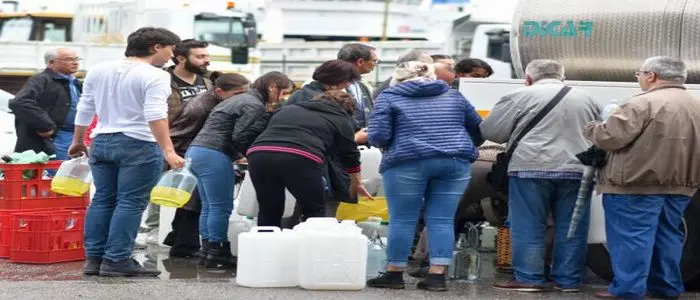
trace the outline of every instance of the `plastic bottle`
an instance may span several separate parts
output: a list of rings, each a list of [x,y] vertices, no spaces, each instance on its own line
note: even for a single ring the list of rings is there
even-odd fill
[[[171,170],[162,175],[158,183],[151,192],[151,197],[150,201],[155,204],[167,207],[178,208],[182,207],[188,202],[197,183],[196,177],[190,172],[189,168],[191,163],[191,159],[187,159],[185,165],[182,169]]]
[[[79,157],[71,159],[62,163],[51,182],[51,190],[56,193],[71,196],[81,196],[88,192],[92,182],[92,178],[87,156],[83,153]]]
[[[602,111],[601,116],[604,122],[607,121],[607,120],[614,111],[619,107],[618,102],[616,99],[612,99],[609,104],[604,107]]]
[[[385,269],[387,261],[386,251],[386,247],[381,238],[379,231],[381,224],[381,218],[372,217],[372,233],[368,241],[367,267],[366,272],[366,278],[373,278],[379,275],[379,272],[383,272]]]

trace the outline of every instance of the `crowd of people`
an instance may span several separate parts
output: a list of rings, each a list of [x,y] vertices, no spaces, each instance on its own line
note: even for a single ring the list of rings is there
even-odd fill
[[[236,268],[227,234],[235,187],[234,163],[247,164],[259,204],[258,225],[288,227],[309,217],[334,217],[340,202],[356,203],[359,196],[372,197],[362,183],[359,144],[382,149],[381,171],[389,210],[389,230],[386,271],[367,281],[369,287],[399,289],[405,287],[404,277],[418,223],[423,220],[427,226],[422,238],[427,241],[426,269],[417,288],[444,292],[446,267],[451,264],[456,235],[455,215],[472,178],[472,164],[479,156],[479,148],[486,140],[512,149],[507,166],[508,219],[512,232],[514,280],[493,285],[497,288],[525,292],[539,292],[554,289],[564,292],[579,292],[585,263],[589,216],[587,208],[573,237],[566,237],[585,166],[576,155],[591,149],[606,152],[607,162],[598,169],[597,190],[603,193],[608,241],[615,278],[607,291],[596,294],[604,298],[642,298],[648,292],[666,298],[678,297],[684,290],[679,266],[683,233],[679,230],[682,214],[700,185],[700,144],[700,100],[682,87],[688,74],[684,62],[670,57],[653,57],[644,62],[636,75],[643,92],[625,102],[606,120],[602,120],[600,102],[584,91],[564,85],[565,71],[561,64],[552,60],[534,60],[526,66],[525,86],[502,97],[484,120],[457,89],[460,77],[486,78],[494,74],[490,66],[477,58],[455,62],[451,56],[412,51],[398,58],[393,75],[374,88],[362,80],[362,75],[372,72],[380,61],[373,46],[353,42],[342,47],[336,59],[323,62],[300,89],[283,73],[270,71],[251,82],[241,74],[210,74],[206,42],[182,39],[164,28],[143,27],[129,35],[124,59],[92,66],[83,83],[73,77],[81,60],[72,49],[56,49],[46,53],[47,70],[32,77],[9,104],[16,117],[18,140],[15,151],[34,150],[54,154],[62,161],[80,153],[88,153],[96,190],[85,219],[86,275],[115,276],[157,276],[159,271],[141,266],[131,256],[151,190],[164,170],[183,167],[187,159],[199,185],[186,207],[178,209],[166,242],[173,257],[194,257],[206,268]],[[551,260],[546,257],[545,235],[550,214],[554,221],[555,236]],[[285,188],[298,200],[294,217],[283,220]],[[150,206],[145,232],[158,228],[158,206]],[[85,141],[88,128],[92,126],[89,148]],[[174,66],[162,69],[171,60]]]

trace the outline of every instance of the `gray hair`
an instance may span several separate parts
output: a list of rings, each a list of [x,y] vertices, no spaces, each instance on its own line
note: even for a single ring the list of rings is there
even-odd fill
[[[58,57],[58,53],[60,48],[54,48],[45,52],[44,56],[44,60],[46,64],[48,64],[53,61]]]
[[[427,53],[423,51],[417,50],[413,50],[398,58],[396,65],[398,66],[407,62],[414,61],[420,61],[426,63],[433,63],[433,60],[431,56]]]
[[[687,75],[687,68],[685,63],[680,59],[667,56],[656,56],[647,59],[642,66],[641,71],[651,72],[657,75],[659,79],[663,80],[679,82],[685,82]]]
[[[525,73],[530,76],[533,82],[536,82],[543,79],[555,79],[563,81],[565,77],[565,71],[563,66],[558,62],[554,60],[544,59],[538,59],[530,62],[525,69]]]
[[[426,63],[418,61],[408,61],[410,62],[403,63],[396,67],[393,74],[390,86],[403,82],[413,80],[419,81],[434,80],[436,79],[435,75],[435,71],[434,67],[432,63]]]

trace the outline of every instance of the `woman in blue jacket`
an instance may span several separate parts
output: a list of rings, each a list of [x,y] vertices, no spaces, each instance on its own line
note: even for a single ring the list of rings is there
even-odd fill
[[[428,276],[417,285],[419,289],[445,291],[445,267],[451,263],[454,244],[454,218],[461,196],[471,179],[471,163],[478,157],[477,146],[483,143],[479,129],[481,118],[470,103],[457,91],[451,89],[445,82],[435,79],[433,66],[422,62],[412,61],[397,66],[390,87],[379,96],[370,120],[369,133],[369,144],[384,149],[380,170],[388,203],[390,221],[387,255],[388,261],[387,272],[367,282],[368,286],[382,288],[404,288],[403,274],[407,264],[418,219],[423,207],[428,236],[429,254],[431,266]]]

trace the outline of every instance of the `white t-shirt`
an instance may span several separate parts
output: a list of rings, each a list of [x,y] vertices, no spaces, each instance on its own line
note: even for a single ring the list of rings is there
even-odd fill
[[[168,110],[167,99],[171,95],[170,74],[165,71],[146,63],[136,61],[123,60],[103,63],[91,68],[87,75],[83,87],[83,91],[77,109],[75,124],[81,126],[88,126],[96,113],[98,122],[90,137],[100,134],[109,133],[122,133],[130,137],[141,140],[154,142],[156,141],[149,127],[148,122],[166,119]]]

